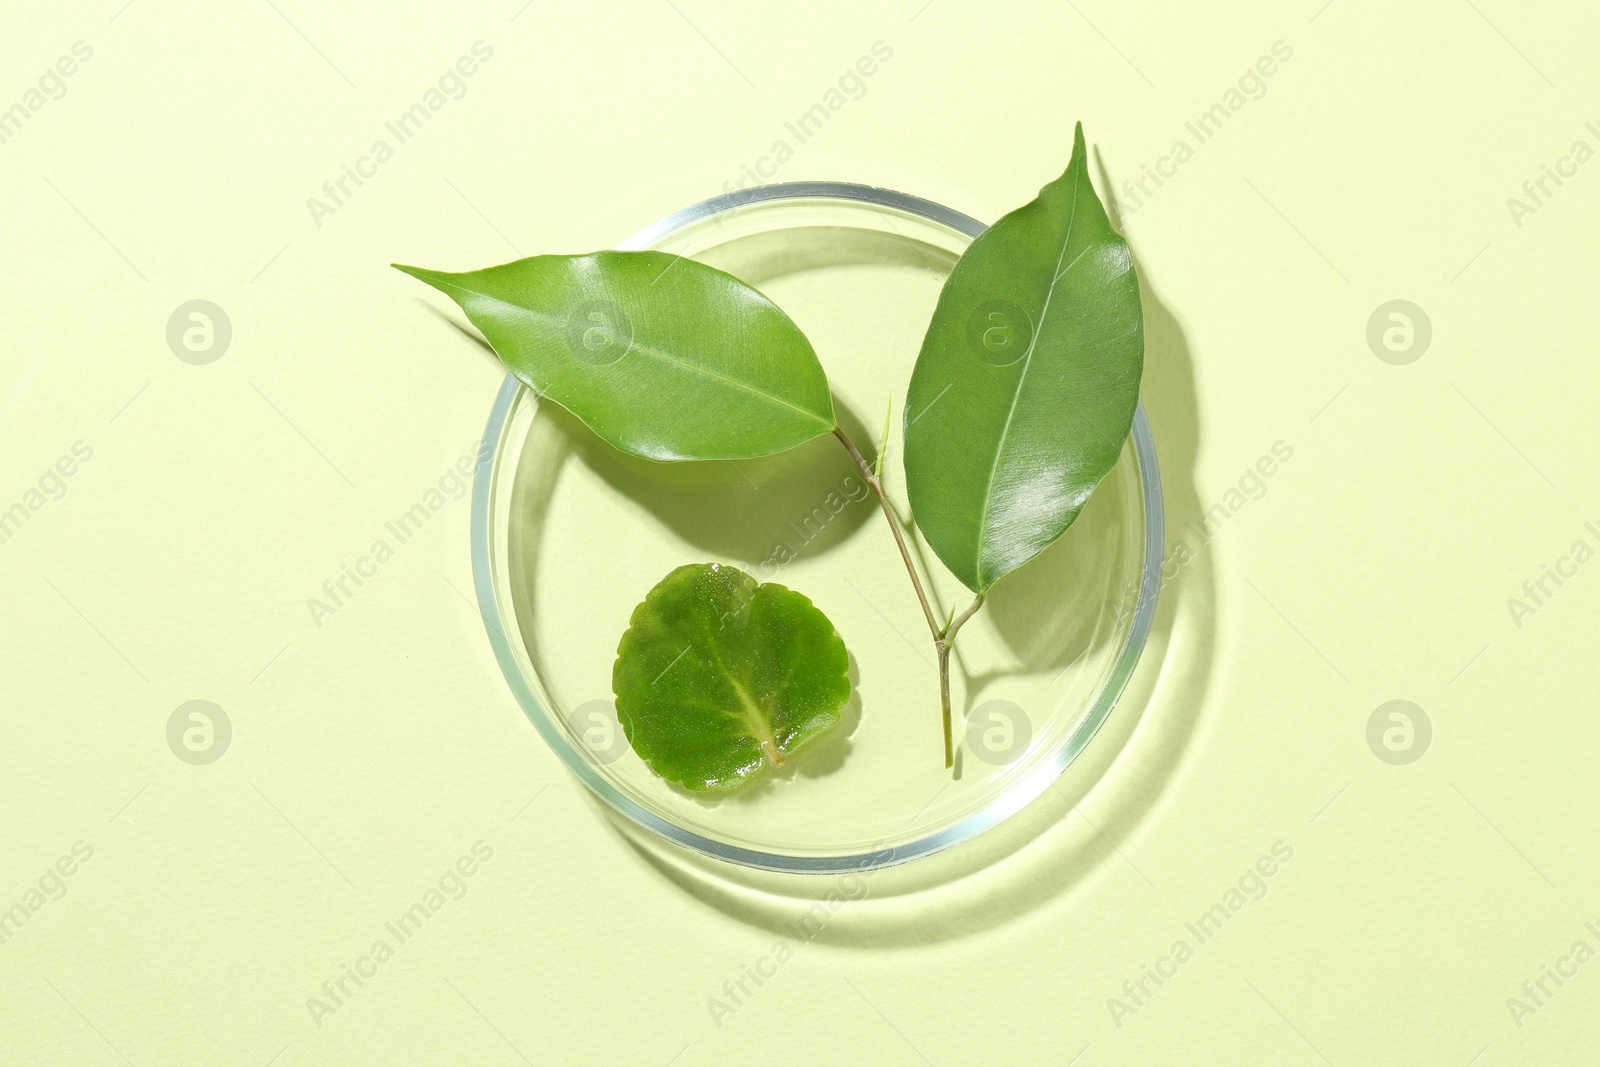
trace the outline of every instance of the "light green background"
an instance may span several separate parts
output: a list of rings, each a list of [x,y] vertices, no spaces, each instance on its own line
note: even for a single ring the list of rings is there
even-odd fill
[[[1140,7],[1102,2],[748,5],[702,0],[622,4],[337,5],[106,0],[92,5],[9,5],[0,23],[0,108],[11,107],[80,39],[94,54],[0,149],[0,508],[10,508],[80,440],[93,454],[0,548],[5,763],[0,908],[12,906],[79,840],[94,853],[0,950],[0,1049],[15,1064],[810,1063],[1576,1064],[1592,1059],[1600,1010],[1600,966],[1570,962],[1575,941],[1600,950],[1593,692],[1600,569],[1560,563],[1600,516],[1592,322],[1600,166],[1582,166],[1518,221],[1506,203],[1600,124],[1593,55],[1600,14],[1587,5],[1448,0]],[[1146,392],[1178,539],[1280,440],[1294,455],[1166,587],[1157,635],[1132,691],[1074,779],[972,849],[877,876],[720,1028],[707,1008],[829,884],[742,876],[626,836],[551,757],[506,690],[471,604],[466,502],[453,501],[320,628],[305,603],[471,448],[500,382],[384,263],[464,265],[603,246],[738,179],[879,40],[894,54],[775,176],[883,184],[992,220],[1060,171],[1079,117],[1112,183],[1135,179],[1280,40],[1294,55],[1141,206],[1123,192],[1125,226],[1152,296]],[[480,39],[494,56],[320,228],[305,204]],[[479,840],[494,850],[466,887],[319,1027],[306,1005]],[[1130,1015],[1108,1007],[1207,910],[1280,840],[1294,857]],[[167,748],[167,717],[192,698],[224,707],[235,736],[219,762],[191,767]],[[192,298],[225,308],[234,339],[217,363],[193,367],[167,348],[167,317]],[[1392,698],[1423,707],[1434,735],[1421,761],[1393,767],[1368,749],[1367,719]],[[1420,361],[1395,367],[1368,349],[1368,317],[1393,298],[1424,308],[1434,337]],[[1570,573],[1519,627],[1506,601],[1559,563]],[[1576,970],[1518,1021],[1506,1004],[1549,966]]]

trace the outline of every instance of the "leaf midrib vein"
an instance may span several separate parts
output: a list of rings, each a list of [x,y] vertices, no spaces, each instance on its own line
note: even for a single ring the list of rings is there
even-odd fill
[[[761,745],[776,744],[774,725],[768,711],[752,696],[739,677],[729,667],[722,657],[721,652],[712,641],[708,646],[714,668],[730,685],[741,703],[742,719],[750,735]]]
[[[833,425],[809,411],[774,395],[706,368],[695,366],[643,342],[628,339],[629,347],[667,363],[722,382],[756,396],[790,409],[828,429]],[[569,325],[565,321],[532,308],[512,303],[490,294],[445,281],[443,285],[462,293],[466,293],[528,315],[551,324]],[[604,330],[607,337],[615,341],[622,340]]]
[[[1031,366],[1031,361],[1046,320],[1056,287],[1065,272],[1061,270],[1061,263],[1073,238],[1082,172],[1074,170],[1071,205],[1067,228],[1040,315],[1038,327],[1034,330],[1008,413],[997,442],[986,486],[976,545],[975,572],[979,585],[983,585],[983,546],[993,498],[993,487],[998,467]]]

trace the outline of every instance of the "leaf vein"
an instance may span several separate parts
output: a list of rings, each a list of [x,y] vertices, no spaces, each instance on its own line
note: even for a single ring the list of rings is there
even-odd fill
[[[824,429],[831,429],[833,425],[816,414],[775,395],[707,368],[686,362],[645,343],[630,339],[628,343],[631,349],[669,364],[722,382],[761,398],[790,409],[815,422]],[[515,304],[479,290],[473,290],[450,281],[430,282],[438,287],[444,286],[528,315],[551,324],[569,325],[565,320],[527,306]],[[611,339],[621,341],[621,337]]]
[[[1086,166],[1082,160],[1075,159],[1070,214],[1055,270],[1040,313],[1038,326],[1033,331],[1010,407],[998,438],[985,491],[976,544],[975,572],[979,585],[983,585],[983,548],[993,500],[995,477],[1027,378],[1039,338],[1042,334],[1056,286],[1066,271],[1061,269],[1061,263],[1073,239],[1081,180]]]

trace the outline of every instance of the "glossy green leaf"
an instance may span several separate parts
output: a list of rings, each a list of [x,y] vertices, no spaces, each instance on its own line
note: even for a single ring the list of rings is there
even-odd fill
[[[808,340],[786,314],[762,294],[728,274],[686,258],[650,251],[604,251],[581,256],[538,256],[476,271],[452,273],[395,265],[454,299],[512,372],[534,390],[571,411],[601,437],[623,451],[654,460],[740,459],[774,454],[833,430],[836,421],[826,376]]]
[[[1028,204],[1008,214],[971,242],[945,283],[915,367],[906,399],[904,460],[908,494],[918,528],[940,559],[971,589],[979,593],[1056,541],[1074,521],[1094,487],[1117,461],[1135,412],[1143,361],[1143,324],[1138,285],[1129,247],[1114,229],[1090,182],[1081,123],[1068,169]]]
[[[804,596],[775,583],[761,584],[738,568],[715,564],[681,566],[666,576],[634,611],[620,643],[612,677],[618,717],[635,752],[660,775],[693,791],[726,791],[735,789],[834,727],[851,692],[846,648],[828,618]]]

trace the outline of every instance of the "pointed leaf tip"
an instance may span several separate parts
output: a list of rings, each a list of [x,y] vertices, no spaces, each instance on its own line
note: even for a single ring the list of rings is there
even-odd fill
[[[448,272],[444,272],[398,263],[391,263],[390,266],[403,273],[427,284],[437,287],[435,279],[449,276]]]
[[[800,328],[772,301],[733,276],[692,259],[651,251],[605,251],[582,255],[544,255],[459,274],[394,263],[395,268],[444,293],[460,307],[515,376],[540,395],[565,408],[617,449],[650,460],[737,460],[775,454],[829,432],[837,425],[825,372]]]
[[[1089,178],[1083,124],[1077,123],[1068,169],[1028,204],[1004,216],[972,242],[946,280],[912,375],[904,410],[919,413],[904,429],[905,484],[917,525],[930,547],[963,583],[978,594],[1049,546],[1073,523],[1097,483],[1116,465],[1135,413],[1143,362],[1143,321],[1136,275],[1126,242],[1113,228]]]

